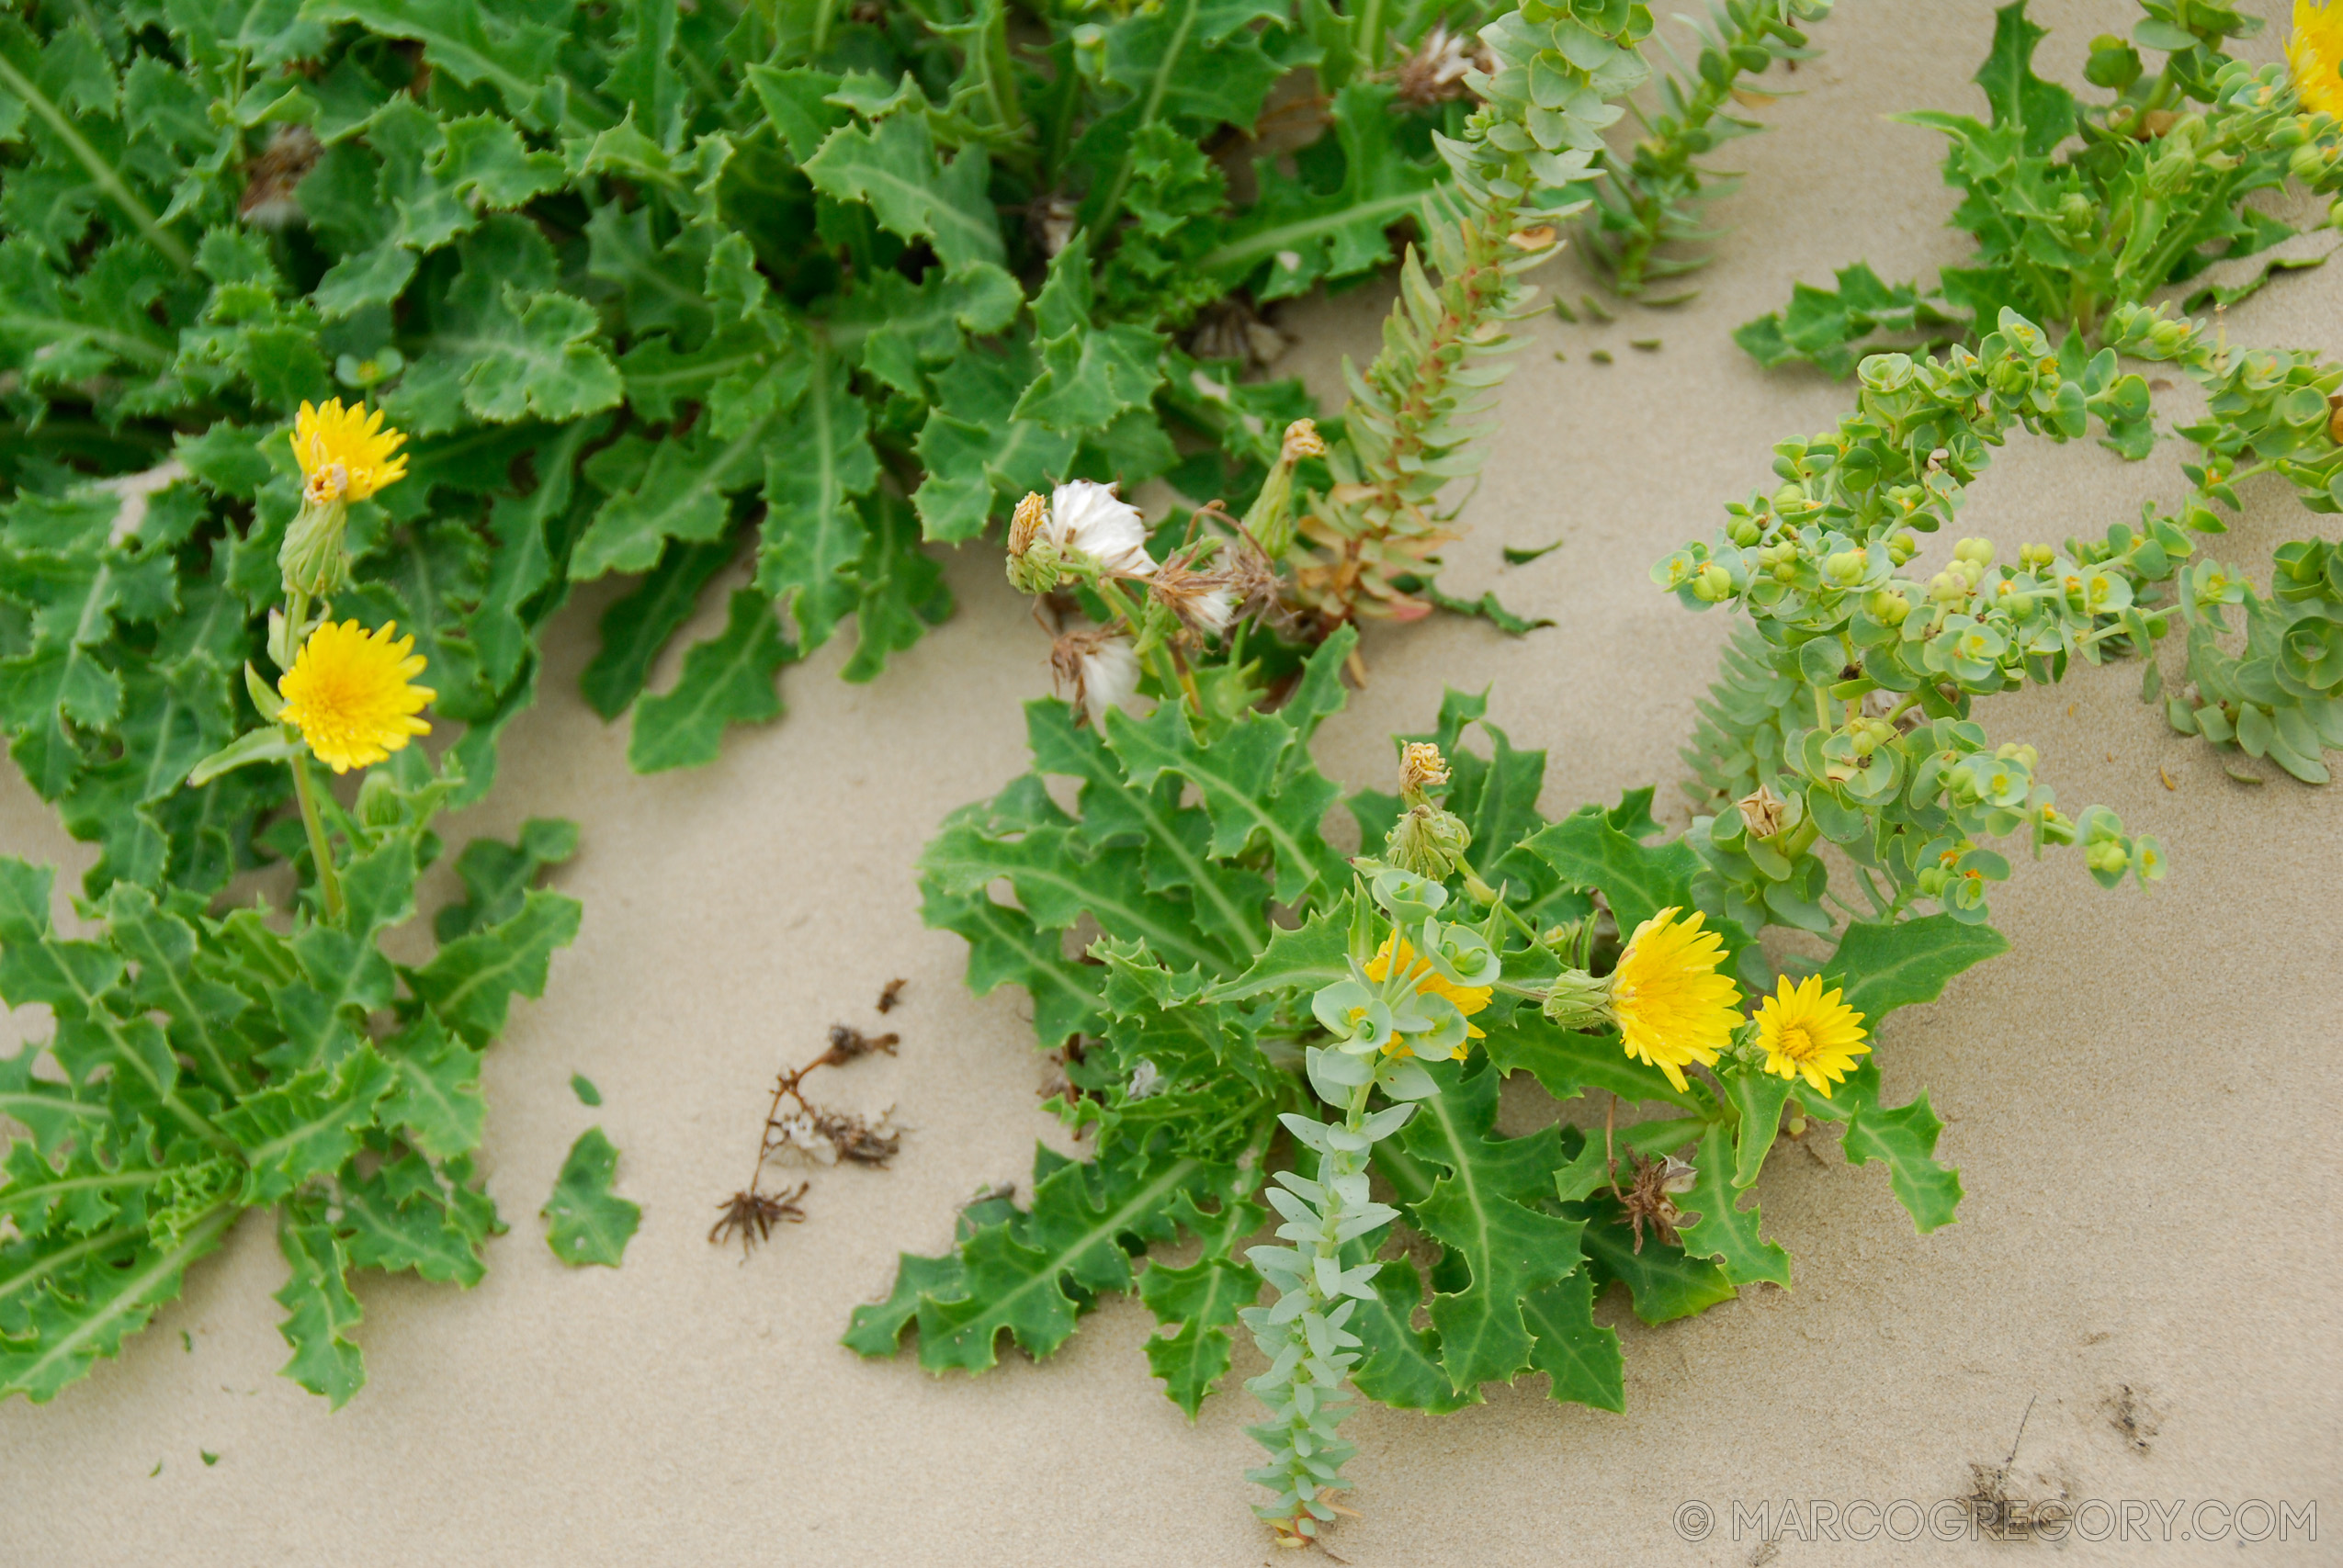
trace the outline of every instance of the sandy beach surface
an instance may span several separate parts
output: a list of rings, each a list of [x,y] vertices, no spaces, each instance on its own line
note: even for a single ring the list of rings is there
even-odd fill
[[[960,938],[922,928],[911,863],[942,816],[1023,771],[1022,702],[1047,690],[1046,647],[985,543],[950,561],[961,613],[865,687],[835,680],[846,639],[785,674],[786,719],[730,737],[712,767],[643,779],[575,690],[608,589],[582,593],[554,632],[539,705],[513,727],[494,795],[447,829],[451,843],[541,815],[576,818],[583,849],[553,884],[584,901],[583,932],[487,1060],[486,1173],[510,1230],[474,1291],[362,1275],[368,1386],[340,1414],[277,1376],[280,1259],[269,1220],[250,1214],[148,1332],[50,1406],[0,1405],[0,1565],[1191,1564],[1285,1562],[1249,1512],[1251,1400],[1230,1382],[1193,1427],[1160,1393],[1139,1351],[1153,1321],[1136,1300],[1111,1300],[1046,1364],[1013,1355],[980,1380],[860,1359],[835,1343],[851,1308],[888,1289],[898,1250],[935,1251],[976,1189],[1026,1178],[1036,1137],[1071,1147],[1046,1115],[1023,993],[967,994]],[[1537,1375],[1446,1418],[1367,1408],[1350,1421],[1356,1510],[1330,1544],[1355,1564],[2323,1563],[2343,1560],[2343,1167],[2336,1003],[2343,974],[2343,788],[2313,789],[2168,731],[2128,664],[1981,705],[1998,737],[2034,742],[2064,807],[2103,802],[2165,843],[2172,872],[2154,896],[2099,890],[2073,852],[2021,865],[1993,904],[2013,951],[1890,1022],[1879,1050],[1891,1100],[1929,1089],[1968,1193],[1955,1226],[1918,1238],[1877,1168],[1851,1168],[1828,1135],[1777,1149],[1757,1189],[1770,1232],[1796,1256],[1796,1281],[1653,1330],[1607,1299],[1628,1363],[1625,1416],[1555,1404]],[[1749,178],[1712,210],[1727,235],[1692,305],[1602,323],[1536,320],[1445,586],[1558,623],[1522,640],[1454,618],[1368,635],[1369,684],[1324,732],[1322,764],[1350,784],[1387,784],[1389,732],[1427,726],[1444,685],[1491,689],[1490,719],[1548,755],[1547,813],[1654,782],[1679,827],[1678,757],[1728,621],[1689,615],[1647,581],[1649,564],[1771,477],[1771,444],[1830,426],[1850,393],[1812,372],[1760,372],[1728,331],[1858,258],[1898,280],[1963,259],[1934,134],[1883,118],[1910,107],[1983,112],[1969,81],[1994,25],[1985,0],[1846,0],[1757,137],[1726,151]],[[808,1216],[751,1258],[707,1241],[716,1204],[746,1178],[772,1074],[818,1053],[833,1021],[870,1026],[879,987],[902,976],[901,1052],[842,1070],[827,1092],[911,1128],[894,1168],[812,1173]],[[2016,546],[2098,531],[2185,492],[2174,443],[2140,464],[2020,436],[1971,494],[1960,530]],[[1870,1508],[1964,1496],[2014,1445],[2009,1496],[2105,1501],[2111,1540],[2027,1544],[1846,1538]],[[644,1209],[619,1269],[560,1267],[536,1217],[572,1139],[599,1124],[622,1152],[617,1189]],[[2232,342],[2343,353],[2343,265],[2291,276],[2227,313]],[[1290,371],[1334,399],[1340,356],[1371,355],[1386,290],[1289,310]],[[2265,479],[2213,552],[2264,579],[2277,542],[2337,530]],[[2043,75],[2077,84],[2090,36],[2137,17],[2129,3],[2045,3]],[[2318,1541],[2194,1539],[2198,1504],[2316,1506]],[[0,845],[78,873],[89,863],[9,769],[0,787]],[[1533,1087],[1506,1101],[1514,1131],[1555,1111]],[[1567,258],[1542,279],[1574,299],[1590,285]],[[1559,539],[1559,550],[1508,569],[1500,548]],[[598,1110],[572,1097],[573,1072],[600,1086]]]

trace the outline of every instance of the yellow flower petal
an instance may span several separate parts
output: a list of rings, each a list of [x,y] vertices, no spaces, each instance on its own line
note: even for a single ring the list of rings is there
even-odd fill
[[[322,504],[334,500],[364,501],[406,474],[407,457],[395,453],[406,439],[396,428],[385,428],[380,409],[368,413],[362,404],[345,408],[337,398],[319,407],[304,401],[299,409],[290,440],[304,476],[306,498]]]
[[[338,773],[380,761],[431,727],[417,716],[436,693],[409,682],[426,666],[424,659],[412,655],[413,635],[392,643],[395,623],[369,634],[355,620],[320,625],[304,644],[278,685],[286,705],[281,717],[298,728],[311,752]]]
[[[2292,16],[2292,30],[2287,43],[2290,76],[2305,109],[2324,111],[2343,120],[2343,0],[2295,0]]]
[[[1679,908],[1664,908],[1636,928],[1611,977],[1611,1007],[1620,1029],[1625,1054],[1658,1067],[1680,1091],[1688,1088],[1681,1067],[1692,1063],[1713,1065],[1740,1022],[1738,987],[1729,976],[1714,972],[1726,955],[1719,934],[1703,929],[1703,915],[1697,911],[1679,921]]]
[[[1756,1014],[1760,1043],[1767,1052],[1766,1071],[1786,1078],[1804,1077],[1817,1092],[1826,1093],[1855,1066],[1857,1058],[1872,1050],[1865,1041],[1862,1014],[1842,1002],[1839,988],[1825,991],[1819,976],[1794,984],[1783,976],[1778,982],[1777,995],[1764,999]]]

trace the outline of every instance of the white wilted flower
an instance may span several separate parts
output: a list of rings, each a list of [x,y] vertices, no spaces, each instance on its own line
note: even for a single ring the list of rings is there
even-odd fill
[[[1107,628],[1087,627],[1059,637],[1051,651],[1053,670],[1060,686],[1070,686],[1074,702],[1081,707],[1093,728],[1102,726],[1105,713],[1137,692],[1140,670],[1134,646],[1126,637]]]
[[[1055,488],[1047,521],[1042,525],[1041,536],[1061,550],[1079,550],[1097,560],[1105,570],[1131,576],[1150,576],[1157,565],[1146,551],[1147,529],[1139,511],[1118,497],[1113,486],[1087,480],[1072,480]]]

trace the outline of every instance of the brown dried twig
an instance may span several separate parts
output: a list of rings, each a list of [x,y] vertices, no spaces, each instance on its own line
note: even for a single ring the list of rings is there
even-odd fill
[[[809,1101],[801,1089],[805,1078],[819,1068],[839,1066],[871,1054],[895,1054],[900,1037],[892,1032],[872,1036],[849,1024],[832,1025],[827,1050],[805,1065],[777,1074],[750,1184],[718,1205],[721,1214],[707,1239],[719,1245],[737,1234],[746,1254],[755,1243],[769,1239],[775,1224],[802,1222],[806,1216],[798,1203],[810,1188],[806,1181],[785,1192],[766,1193],[761,1186],[768,1163],[776,1153],[791,1151],[826,1165],[841,1162],[883,1168],[900,1149],[901,1132],[889,1128],[885,1112],[874,1121]],[[902,981],[892,982],[881,994],[880,1011],[889,1010]]]

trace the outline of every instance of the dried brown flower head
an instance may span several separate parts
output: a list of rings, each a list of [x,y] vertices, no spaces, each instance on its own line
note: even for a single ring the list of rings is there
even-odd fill
[[[1030,550],[1047,516],[1048,503],[1040,493],[1029,491],[1017,504],[1013,512],[1007,539],[1007,551],[1013,557],[1023,557]]]
[[[1149,595],[1172,612],[1190,633],[1199,638],[1223,635],[1235,618],[1237,603],[1230,574],[1222,570],[1195,570],[1193,564],[1198,551],[1192,549],[1177,553],[1165,561],[1150,581]]]
[[[258,228],[278,230],[303,220],[306,214],[295,197],[295,189],[318,163],[323,150],[316,137],[306,125],[279,124],[262,151],[247,166],[245,188],[239,201],[239,217]]]
[[[1398,97],[1413,106],[1429,107],[1467,96],[1471,90],[1464,80],[1469,71],[1492,72],[1495,63],[1478,39],[1451,33],[1443,23],[1433,28],[1409,54],[1399,62],[1395,73]]]
[[[1295,421],[1286,428],[1281,447],[1281,462],[1290,465],[1307,457],[1324,457],[1328,449],[1326,442],[1316,427],[1314,420],[1305,418]]]
[[[1403,748],[1400,763],[1400,786],[1403,796],[1417,796],[1450,782],[1451,773],[1437,745],[1431,742],[1409,742]]]
[[[1635,1231],[1635,1252],[1639,1255],[1644,1242],[1644,1224],[1650,1223],[1658,1239],[1670,1245],[1681,1245],[1677,1228],[1683,1216],[1673,1201],[1676,1195],[1691,1190],[1696,1179],[1695,1167],[1673,1155],[1658,1161],[1637,1155],[1633,1181],[1628,1190],[1620,1198],[1626,1220]]]
[[[1760,783],[1757,789],[1736,803],[1749,836],[1760,839],[1771,838],[1783,827],[1785,801],[1774,794],[1766,784]]]

